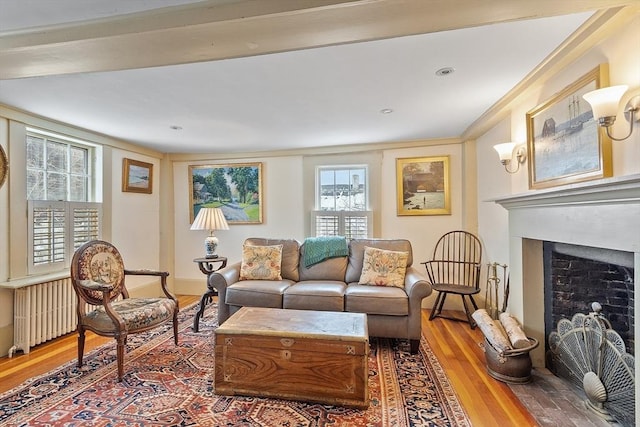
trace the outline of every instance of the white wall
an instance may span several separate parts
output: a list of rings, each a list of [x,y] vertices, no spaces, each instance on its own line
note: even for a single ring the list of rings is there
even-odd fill
[[[128,269],[141,269],[160,270],[159,260],[160,242],[160,176],[162,172],[159,159],[119,149],[114,149],[111,156],[112,172],[111,180],[106,182],[106,186],[111,186],[111,228],[109,240],[118,248]],[[123,161],[124,157],[153,164],[152,194],[128,192],[122,191],[122,183]],[[130,290],[145,284],[157,282],[157,279],[141,276],[129,276],[127,280],[127,286]]]
[[[381,207],[382,225],[382,238],[403,238],[411,240],[415,264],[429,259],[438,238],[445,232],[462,228],[464,201],[462,197],[462,152],[460,144],[452,144],[450,145],[428,146],[416,148],[393,150],[385,150],[383,154],[382,180],[381,185],[384,202]],[[396,158],[429,157],[432,156],[449,156],[450,178],[451,215],[415,216],[398,216],[396,202],[396,162]]]
[[[0,281],[6,281],[9,276],[9,205],[9,177],[0,189]],[[4,289],[0,289],[0,344],[10,341],[13,334],[13,291]],[[8,146],[8,121],[4,118],[0,117],[0,144],[9,157]],[[0,355],[5,354],[4,348],[6,345],[0,346]]]
[[[494,203],[492,199],[510,195],[530,192],[528,185],[528,159],[517,174],[509,175],[499,163],[497,154],[492,147],[498,143],[510,141],[526,144],[526,113],[547,100],[601,63],[609,63],[610,85],[627,84],[632,89],[640,89],[640,17],[636,19],[609,38],[600,43],[572,64],[548,80],[531,96],[519,99],[508,117],[477,139],[478,173],[478,207],[479,233],[485,245],[485,250],[490,259],[510,264],[509,255],[511,251],[508,230],[507,211]],[[621,176],[640,173],[640,122],[637,122],[635,131],[631,138],[622,142],[612,141],[613,176]],[[613,130],[613,136],[626,134],[628,123],[620,115]]]
[[[25,157],[24,142],[25,126],[32,126],[95,143],[103,146],[103,238],[113,242],[122,253],[127,268],[136,269],[146,268],[157,269],[159,265],[160,229],[159,213],[159,199],[160,191],[159,180],[154,180],[153,194],[122,193],[122,159],[126,157],[153,163],[156,177],[161,173],[158,153],[86,131],[32,116],[0,106],[0,141],[9,158],[10,176],[0,190],[0,282],[10,281],[27,278],[26,257],[27,245],[25,182]],[[0,289],[0,356],[6,355],[13,342],[13,289]],[[127,282],[134,295],[159,295],[158,280],[139,277]],[[68,274],[68,269],[63,269],[60,274]]]
[[[464,228],[464,214],[467,209],[475,210],[475,206],[469,207],[463,194],[463,150],[461,144],[428,145],[414,148],[388,149],[382,151],[381,173],[370,176],[378,176],[379,182],[370,182],[370,188],[381,191],[381,209],[374,214],[381,216],[381,234],[374,237],[391,238],[405,238],[411,241],[416,264],[429,258],[436,240],[446,231]],[[246,159],[215,161],[186,161],[174,162],[175,268],[176,293],[201,294],[205,289],[205,279],[192,260],[203,255],[203,242],[207,231],[189,231],[189,184],[188,165],[230,163],[263,162],[264,185],[263,192],[265,206],[264,223],[259,225],[230,225],[231,230],[215,232],[220,240],[217,252],[228,257],[230,263],[241,260],[241,244],[248,237],[262,237],[295,238],[301,241],[309,234],[305,227],[305,216],[309,213],[304,201],[313,198],[308,195],[315,193],[315,184],[304,186],[303,176],[310,172],[304,170],[305,161],[301,155],[255,159]],[[398,216],[396,212],[396,158],[440,156],[450,155],[451,215],[421,216]],[[451,307],[460,308],[458,301],[451,301]],[[353,159],[352,153],[342,153],[345,158]],[[424,306],[430,306],[431,302],[428,298]],[[422,271],[422,266],[416,265]]]
[[[174,180],[175,252],[175,284],[177,293],[200,294],[206,289],[205,278],[192,259],[204,256],[204,239],[208,235],[208,231],[190,231],[189,165],[205,165],[262,162],[263,224],[244,224],[230,225],[230,230],[215,231],[219,241],[217,253],[228,258],[230,263],[240,261],[242,242],[248,237],[268,237],[304,239],[305,234],[303,217],[302,156],[285,156],[221,161],[211,160],[184,162],[174,162],[173,169]]]

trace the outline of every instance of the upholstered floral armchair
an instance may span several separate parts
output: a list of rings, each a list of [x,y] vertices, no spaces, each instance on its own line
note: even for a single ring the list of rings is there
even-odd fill
[[[178,345],[178,328],[177,317],[179,309],[177,300],[167,289],[168,272],[144,270],[125,270],[121,255],[111,243],[99,240],[95,240],[86,243],[76,250],[71,265],[71,277],[73,286],[77,296],[78,338],[78,367],[82,366],[86,329],[99,335],[115,337],[117,344],[118,381],[122,381],[125,349],[128,334],[147,331],[169,321],[173,321],[174,343]],[[165,297],[157,298],[130,298],[124,281],[126,275],[135,275],[156,276],[160,278],[161,286]]]

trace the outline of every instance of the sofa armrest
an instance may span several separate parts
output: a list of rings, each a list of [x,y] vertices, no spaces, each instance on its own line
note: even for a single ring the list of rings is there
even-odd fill
[[[410,300],[418,299],[420,301],[432,293],[432,287],[425,277],[418,272],[420,271],[412,266],[407,268],[405,276],[405,290],[409,296]]]
[[[230,317],[229,311],[229,307],[226,303],[226,293],[227,287],[235,283],[239,280],[240,272],[241,262],[237,262],[217,271],[217,272],[211,274],[208,279],[209,283],[208,284],[210,289],[215,289],[218,294],[218,325],[220,325]]]
[[[433,292],[431,285],[421,273],[414,267],[408,267],[405,276],[405,290],[408,295],[409,301],[408,332],[408,337],[412,342],[412,352],[417,351],[417,347],[421,336],[421,322],[422,300]]]

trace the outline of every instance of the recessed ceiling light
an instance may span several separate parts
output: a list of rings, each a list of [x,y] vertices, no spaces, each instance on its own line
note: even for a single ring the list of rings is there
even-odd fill
[[[172,125],[171,124],[170,129],[175,130],[181,130],[184,129],[180,126],[176,125]]]
[[[380,110],[380,113],[385,114],[389,114],[393,112],[393,109],[387,108]]]
[[[436,75],[439,76],[447,76],[455,72],[455,69],[452,67],[443,67],[435,72]]]

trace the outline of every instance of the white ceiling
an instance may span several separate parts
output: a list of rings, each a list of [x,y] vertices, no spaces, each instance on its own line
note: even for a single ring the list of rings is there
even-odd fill
[[[480,116],[518,83],[586,20],[593,12],[580,13],[501,23],[377,40],[210,61],[132,69],[59,74],[53,73],[0,80],[0,102],[32,113],[168,153],[220,153],[264,151],[340,145],[459,137]],[[186,0],[0,0],[0,52],[4,47],[1,40],[37,31],[45,34],[47,29],[25,29],[33,27],[65,28],[70,21],[102,20],[133,12],[144,15],[144,10],[193,2]],[[442,67],[453,67],[456,72],[444,77],[436,76],[435,72]],[[243,2],[239,0],[203,2],[209,6]],[[136,56],[153,56],[153,52],[138,51]],[[392,109],[393,113],[383,114],[382,109]]]

